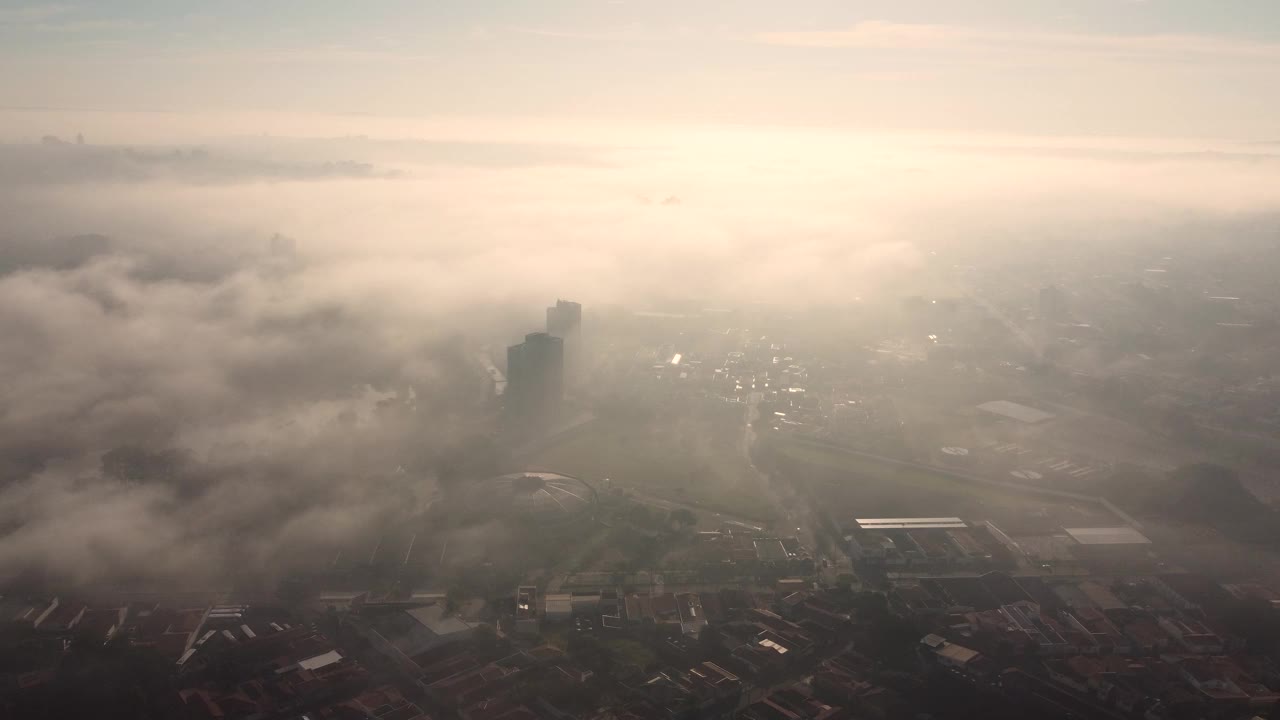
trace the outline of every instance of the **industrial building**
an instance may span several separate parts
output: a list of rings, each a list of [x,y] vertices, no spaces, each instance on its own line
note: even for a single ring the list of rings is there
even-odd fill
[[[540,629],[537,612],[538,591],[536,586],[519,586],[515,598],[515,627],[516,633],[525,636],[536,636]]]
[[[970,528],[969,524],[957,517],[924,517],[920,518],[858,518],[846,538],[850,555],[858,560],[872,564],[893,567],[925,567],[939,569],[946,567],[970,567],[988,564],[993,558],[996,542],[984,527]]]
[[[574,528],[594,514],[597,502],[596,490],[581,479],[552,472],[525,472],[498,476],[475,484],[468,489],[467,511],[477,516],[501,519],[528,527],[532,526],[544,531],[559,528]]]

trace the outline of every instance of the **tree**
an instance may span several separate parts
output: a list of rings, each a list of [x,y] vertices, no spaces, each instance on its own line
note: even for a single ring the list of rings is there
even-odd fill
[[[875,592],[864,592],[858,594],[854,600],[854,606],[861,617],[870,620],[880,620],[890,615],[887,598],[884,594]]]
[[[126,643],[87,643],[78,645],[66,654],[46,692],[25,694],[12,717],[50,718],[75,717],[140,720],[173,716],[161,706],[173,695],[169,682],[172,665],[152,650],[132,647]]]
[[[654,524],[654,517],[653,513],[648,506],[636,502],[628,511],[627,516],[628,520],[634,525],[641,528],[651,528]]]
[[[606,646],[594,635],[579,633],[573,633],[568,640],[568,653],[586,668],[601,673],[611,673],[615,665],[615,661],[612,651]]]
[[[663,555],[664,547],[658,538],[640,534],[631,541],[628,547],[623,549],[629,553],[629,566],[633,569],[641,569],[652,566]]]
[[[1171,475],[1171,480],[1184,489],[1173,502],[1172,513],[1187,519],[1212,525],[1226,535],[1238,540],[1267,544],[1280,543],[1280,530],[1277,526],[1277,513],[1259,500],[1242,484],[1236,472],[1230,468],[1210,463],[1196,463],[1178,467]]]
[[[493,653],[498,649],[499,643],[496,630],[493,626],[486,623],[477,626],[473,632],[472,641],[476,649],[483,655],[489,655]]]
[[[671,511],[669,519],[681,529],[683,529],[696,526],[698,521],[697,515],[688,509],[681,508]]]

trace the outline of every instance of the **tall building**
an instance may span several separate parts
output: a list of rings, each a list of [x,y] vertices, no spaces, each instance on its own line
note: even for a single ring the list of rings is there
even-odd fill
[[[564,357],[564,340],[544,332],[527,334],[523,343],[509,347],[507,357],[507,388],[505,394],[507,410],[512,418],[520,420],[539,420],[552,418],[558,413],[563,395]]]
[[[1062,322],[1067,314],[1067,300],[1065,292],[1056,285],[1049,285],[1042,288],[1039,293],[1039,316],[1043,322],[1052,323]]]
[[[555,306],[546,308],[546,333],[565,340],[567,344],[575,344],[581,333],[581,324],[582,306],[578,303],[558,299]]]
[[[578,378],[582,364],[581,325],[582,307],[579,303],[557,299],[556,305],[546,309],[546,333],[564,340],[566,377],[572,382]]]

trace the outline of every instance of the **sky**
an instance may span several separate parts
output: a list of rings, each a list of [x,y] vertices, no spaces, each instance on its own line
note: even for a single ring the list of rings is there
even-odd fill
[[[589,122],[827,125],[873,130],[1252,139],[1280,139],[1280,45],[1280,5],[1270,0],[741,0],[469,0],[465,2],[298,0],[199,2],[180,0],[105,0],[38,3],[4,0],[0,4],[0,95],[6,108],[221,113],[359,114],[402,117],[535,118]]]

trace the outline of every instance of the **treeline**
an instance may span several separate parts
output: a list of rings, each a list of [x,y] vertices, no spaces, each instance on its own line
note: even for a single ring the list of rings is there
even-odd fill
[[[1234,469],[1211,463],[1195,463],[1182,466],[1163,476],[1154,475],[1137,468],[1121,469],[1096,490],[1127,511],[1138,515],[1161,516],[1210,526],[1228,538],[1253,544],[1280,547],[1280,513],[1259,499],[1244,486]]]

